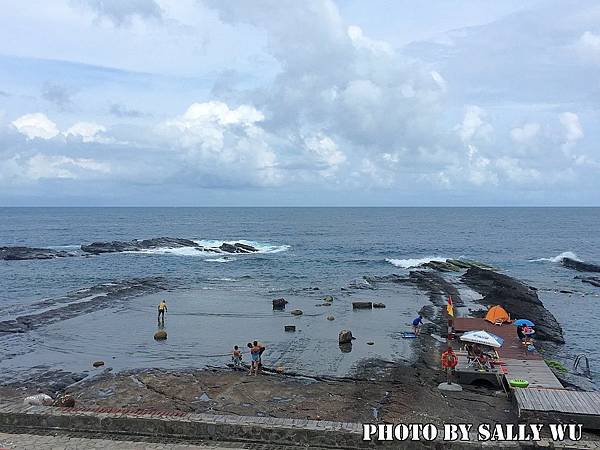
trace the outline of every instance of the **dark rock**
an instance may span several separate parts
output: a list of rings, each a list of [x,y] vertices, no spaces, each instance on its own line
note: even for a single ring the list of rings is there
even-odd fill
[[[251,253],[259,251],[251,246],[240,243],[231,244],[223,243],[219,248],[221,251],[229,253]]]
[[[201,250],[204,249],[198,244],[191,240],[185,239],[164,237],[150,239],[126,241],[96,242],[89,245],[82,245],[81,250],[87,253],[96,254],[146,250],[161,248],[170,248],[195,247]]]
[[[104,366],[104,361],[94,361],[92,365],[97,368],[98,367]]]
[[[364,279],[357,279],[353,280],[349,283],[348,288],[353,289],[374,289],[374,288],[367,280],[363,278]]]
[[[463,306],[464,304],[456,287],[445,279],[440,275],[436,273],[428,271],[411,271],[409,275],[410,280],[429,293],[429,297],[431,302],[438,306],[445,306],[447,303],[447,296],[451,294],[454,306],[459,307]]]
[[[288,302],[283,298],[273,299],[273,309],[276,310],[280,310],[285,309],[285,307]]]
[[[284,327],[284,331],[287,332],[295,332],[296,330],[296,326],[294,325],[285,325]]]
[[[36,248],[24,247],[0,247],[0,260],[5,260],[12,261],[23,260],[50,259],[76,256],[76,254],[69,252],[44,248]]]
[[[330,315],[329,315],[325,318],[329,321],[331,321],[335,320],[334,316]]]
[[[296,309],[291,311],[291,314],[294,315],[298,316],[303,314],[303,311],[299,309]]]
[[[576,276],[575,279],[580,279],[583,283],[587,283],[592,285],[596,287],[600,287],[600,277],[593,276],[589,276],[585,277]]]
[[[484,269],[470,268],[462,277],[462,281],[470,287],[484,296],[478,303],[486,306],[499,305],[506,309],[513,318],[527,318],[536,323],[536,334],[538,339],[552,341],[563,345],[564,341],[562,329],[554,316],[547,310],[539,299],[537,293],[528,286],[521,282],[508,276]]]
[[[386,308],[386,305],[383,303],[373,303],[373,308]]]
[[[593,264],[580,261],[570,258],[565,257],[561,260],[561,264],[565,267],[575,270],[585,272],[600,272],[600,265]]]
[[[372,345],[370,346],[374,345],[374,342],[373,341],[369,341],[368,340],[367,345]]]
[[[329,295],[325,296],[323,301],[329,303],[333,302],[334,300],[333,296]]]
[[[167,332],[164,330],[158,330],[154,335],[154,339],[158,341],[159,340],[166,340],[167,338]]]
[[[56,398],[53,404],[53,406],[71,408],[75,406],[75,400],[71,395],[67,394],[63,394]]]
[[[353,309],[372,309],[373,305],[372,302],[354,302],[352,303]]]
[[[354,338],[351,331],[347,330],[341,330],[339,333],[338,340],[340,345],[351,343]]]
[[[254,247],[246,244],[240,243],[235,243],[234,246],[239,249],[244,250],[247,252],[256,252],[259,250]]]

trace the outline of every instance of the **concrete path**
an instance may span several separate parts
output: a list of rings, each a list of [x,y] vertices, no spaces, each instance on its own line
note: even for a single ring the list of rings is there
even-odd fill
[[[124,450],[191,450],[195,449],[202,450],[224,450],[243,449],[237,444],[231,444],[221,443],[217,446],[209,444],[205,445],[196,445],[131,441],[94,438],[75,437],[63,434],[47,434],[43,435],[27,434],[14,434],[0,433],[0,449],[21,450],[76,450],[89,450],[111,450],[115,449]]]

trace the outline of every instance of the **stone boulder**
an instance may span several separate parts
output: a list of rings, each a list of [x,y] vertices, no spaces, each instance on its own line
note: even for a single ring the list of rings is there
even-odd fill
[[[277,298],[279,299],[275,299],[272,301],[274,310],[278,310],[285,309],[285,307],[288,302],[283,298]]]
[[[296,330],[296,326],[294,325],[285,325],[284,327],[284,331],[287,332],[295,332]]]
[[[158,341],[167,339],[167,332],[164,330],[158,330],[154,335],[154,339]]]
[[[71,395],[67,394],[63,394],[56,398],[53,403],[53,406],[71,408],[75,406],[75,400]]]
[[[74,253],[58,250],[42,248],[18,247],[0,247],[0,260],[14,261],[25,260],[50,259],[74,256],[76,256]]]
[[[330,295],[326,295],[328,296],[325,296],[323,301],[327,303],[330,303],[334,301],[334,297]]]
[[[92,363],[93,367],[97,368],[98,367],[104,366],[104,361],[96,361]]]
[[[561,260],[561,264],[565,267],[575,270],[583,272],[600,272],[600,265],[593,264],[580,261],[570,258],[565,257]]]
[[[334,316],[330,315],[329,315],[325,318],[329,321],[331,321],[335,320]]]
[[[353,309],[372,309],[373,307],[373,303],[371,302],[354,302],[352,303]]]
[[[383,303],[373,303],[373,308],[386,308],[386,305]]]
[[[339,333],[338,340],[340,345],[351,343],[354,338],[351,331],[349,330],[341,330]]]
[[[292,310],[291,313],[293,315],[298,316],[303,314],[303,311],[299,309],[294,309],[296,310]]]

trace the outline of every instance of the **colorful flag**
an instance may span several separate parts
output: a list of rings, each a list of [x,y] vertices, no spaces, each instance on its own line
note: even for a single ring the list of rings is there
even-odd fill
[[[454,313],[453,304],[452,300],[451,295],[448,295],[448,299],[447,312],[450,317],[454,317]]]

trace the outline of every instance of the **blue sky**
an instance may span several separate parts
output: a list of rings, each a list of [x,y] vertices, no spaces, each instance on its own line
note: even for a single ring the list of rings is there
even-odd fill
[[[255,205],[259,206],[302,205],[428,206],[441,205],[600,205],[600,113],[600,6],[596,1],[546,0],[488,2],[471,0],[408,1],[256,0],[75,0],[0,2],[0,205],[76,206],[81,205]]]

